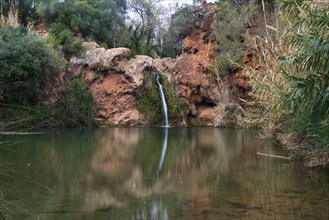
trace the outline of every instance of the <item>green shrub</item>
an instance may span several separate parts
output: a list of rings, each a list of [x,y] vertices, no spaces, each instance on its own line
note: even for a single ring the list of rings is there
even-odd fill
[[[47,25],[60,24],[66,28],[61,28],[61,31],[66,29],[73,33],[73,36],[78,37],[81,39],[91,39],[99,44],[105,43],[109,47],[113,47],[114,43],[117,39],[114,33],[120,32],[125,20],[124,16],[126,4],[126,1],[116,0],[78,0],[56,1],[44,1],[40,4],[36,4],[36,11],[42,21],[46,22]],[[53,35],[59,38],[59,33]]]
[[[0,123],[0,131],[16,131],[22,129],[26,130],[29,129],[52,127],[56,125],[56,123],[53,117],[51,107],[42,105],[36,105],[29,107],[18,105],[5,104],[1,104]]]
[[[247,2],[243,4],[234,1],[224,0],[219,2],[219,10],[216,18],[214,31],[212,37],[214,43],[215,51],[218,57],[218,59],[215,64],[215,68],[217,68],[220,75],[223,76],[228,74],[233,73],[236,67],[233,63],[240,63],[242,59],[243,52],[246,48],[246,45],[244,39],[245,30],[246,26],[251,24],[251,18],[255,12],[256,6],[254,1]]]
[[[143,85],[144,85],[145,90],[138,100],[138,108],[141,113],[145,116],[149,124],[152,124],[161,123],[163,118],[161,100],[158,88],[158,86],[151,72],[147,72],[144,77]]]
[[[161,124],[163,119],[163,115],[162,104],[158,85],[156,81],[150,71],[144,77],[144,83],[145,90],[138,100],[138,108],[141,113],[145,116],[149,124]],[[174,86],[173,82],[169,82],[166,78],[161,78],[161,82],[163,87],[168,109],[168,117],[169,123],[175,123],[182,119],[182,113],[189,107],[184,102],[177,97]]]
[[[52,44],[54,48],[59,48],[61,47],[66,59],[69,59],[71,56],[79,54],[82,50],[82,41],[73,35],[75,34],[63,24],[61,23],[53,23],[51,26],[50,31],[49,40],[51,44]]]
[[[86,83],[81,79],[73,79],[69,84],[69,89],[56,104],[55,109],[56,107],[56,117],[60,124],[67,126],[79,126],[77,127],[86,126],[90,126],[94,123],[93,116],[95,106],[95,102],[91,93],[87,89]]]
[[[4,101],[6,103],[24,105],[37,103],[41,100],[44,89],[49,80],[55,75],[57,66],[56,59],[51,50],[41,38],[33,34],[25,32],[27,31],[23,28],[13,28],[9,27],[0,31],[0,83]]]

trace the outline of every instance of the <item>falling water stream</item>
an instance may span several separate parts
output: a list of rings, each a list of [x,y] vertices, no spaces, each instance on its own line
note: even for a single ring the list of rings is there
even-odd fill
[[[165,96],[163,90],[162,84],[160,82],[160,77],[158,73],[157,72],[153,72],[153,76],[154,76],[158,84],[159,88],[160,95],[162,103],[164,117],[165,123],[165,127],[166,127],[170,126],[168,124],[168,113],[167,104],[165,98]]]

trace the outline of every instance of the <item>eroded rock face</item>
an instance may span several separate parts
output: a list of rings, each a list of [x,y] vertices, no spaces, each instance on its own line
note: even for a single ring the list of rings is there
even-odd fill
[[[228,115],[220,118],[229,125],[234,124],[237,119],[229,116],[232,105],[226,107],[220,104],[223,99],[219,90],[219,85],[215,75],[211,69],[216,59],[210,39],[210,36],[213,31],[213,24],[217,6],[216,4],[202,4],[201,6],[195,7],[191,13],[195,13],[194,28],[188,35],[184,41],[183,52],[177,59],[170,58],[152,59],[151,57],[139,55],[134,58],[129,60],[130,50],[126,48],[105,49],[93,42],[85,42],[83,46],[87,49],[84,55],[79,58],[71,58],[66,77],[70,78],[79,77],[85,80],[96,102],[97,107],[95,115],[95,119],[100,125],[109,126],[130,126],[149,125],[144,114],[138,110],[138,100],[144,92],[148,92],[145,76],[154,70],[160,73],[161,77],[166,79],[173,86],[177,101],[185,103],[187,108],[181,109],[181,120],[175,123],[181,124],[209,126],[219,125],[226,126],[218,123],[218,106],[222,106],[223,112],[227,108]],[[239,92],[248,96],[251,89],[249,85],[249,78],[243,72],[239,72],[235,77],[229,79],[229,84],[237,87]],[[58,97],[52,95],[51,103],[55,102]]]
[[[96,110],[95,119],[100,125],[129,126],[143,125],[143,114],[138,111],[137,104],[137,100],[138,94],[141,89],[145,72],[152,67],[152,58],[145,56],[136,56],[135,59],[127,60],[127,58],[130,54],[130,50],[126,48],[116,48],[107,50],[104,48],[95,48],[86,51],[84,56],[80,59],[76,58],[71,58],[68,73],[74,77],[80,77],[84,78],[96,102],[97,109]]]
[[[217,98],[218,91],[217,90],[218,86],[214,77],[210,70],[215,60],[214,52],[211,44],[210,37],[213,30],[213,22],[217,6],[214,4],[205,4],[194,9],[193,13],[197,15],[194,24],[195,27],[192,32],[188,35],[184,41],[183,50],[183,54],[176,59],[156,59],[154,63],[154,67],[163,74],[169,75],[169,79],[172,80],[175,84],[178,97],[188,103],[189,109],[186,113],[188,123],[203,125],[214,125],[215,112],[214,107],[218,101]]]

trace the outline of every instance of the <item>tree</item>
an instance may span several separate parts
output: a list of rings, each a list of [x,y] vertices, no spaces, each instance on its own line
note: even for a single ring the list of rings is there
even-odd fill
[[[3,98],[5,103],[24,105],[37,103],[41,100],[44,89],[47,83],[54,75],[56,66],[54,62],[55,59],[50,49],[42,39],[33,34],[29,33],[23,27],[17,28],[8,27],[0,32],[0,75],[1,89],[3,93]]]
[[[37,12],[41,20],[45,21],[50,26],[54,23],[61,23],[75,35],[75,36],[89,40],[93,40],[100,44],[104,44],[111,48],[115,43],[115,35],[111,34],[118,31],[124,24],[124,15],[126,8],[126,1],[112,0],[68,0],[64,1],[52,0],[44,1],[37,6]]]
[[[73,79],[69,84],[69,89],[65,92],[61,98],[56,104],[56,114],[55,116],[61,125],[66,126],[80,127],[83,126],[92,126],[93,122],[94,122],[93,115],[95,107],[95,102],[91,93],[87,88],[86,82],[82,79]]]
[[[191,12],[193,7],[187,5],[180,8],[178,8],[176,12],[171,16],[169,29],[168,29],[163,37],[163,46],[161,56],[168,57],[175,57],[181,54],[182,53],[183,41],[189,32],[192,30],[193,26],[193,15]]]
[[[131,24],[130,23],[130,28],[133,34],[134,48],[136,53],[150,55],[158,51],[159,42],[159,38],[161,30],[161,22],[160,15],[161,17],[161,12],[160,8],[156,7],[156,1],[152,0],[131,0],[129,7],[133,15],[130,20]]]

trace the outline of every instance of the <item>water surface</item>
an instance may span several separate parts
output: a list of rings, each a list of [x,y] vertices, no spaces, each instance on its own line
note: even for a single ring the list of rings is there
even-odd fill
[[[259,141],[257,131],[208,128],[106,128],[102,129],[79,129],[51,130],[39,135],[0,136],[0,189],[2,198],[0,208],[7,210],[11,219],[27,220],[34,219],[72,220],[79,219],[89,220],[116,219],[210,219],[329,219],[329,175],[321,171],[310,171],[294,164],[288,160],[257,155],[257,152],[286,156],[280,149],[265,141]]]

